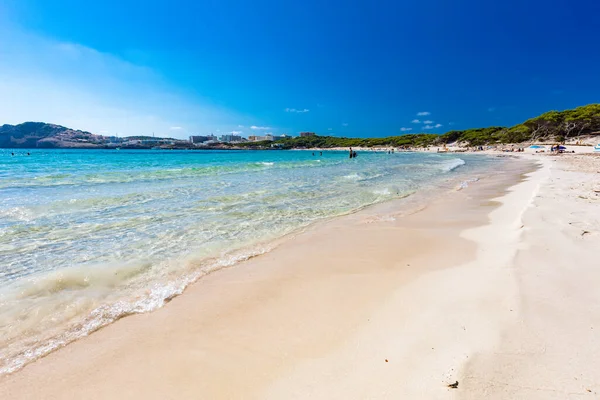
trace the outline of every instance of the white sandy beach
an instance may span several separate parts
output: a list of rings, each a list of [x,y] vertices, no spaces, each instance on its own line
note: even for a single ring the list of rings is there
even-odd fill
[[[540,165],[515,161],[514,170],[470,184],[468,188],[450,193],[418,212],[404,216],[389,203],[315,226],[267,254],[211,274],[156,312],[127,317],[32,364],[13,374],[0,378],[0,399],[204,398],[209,399],[440,399],[452,398],[535,399],[600,398],[600,303],[598,250],[600,246],[600,156],[563,154],[559,156],[525,155]]]

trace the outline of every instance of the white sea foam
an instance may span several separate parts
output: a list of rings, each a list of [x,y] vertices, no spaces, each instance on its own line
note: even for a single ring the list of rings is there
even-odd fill
[[[459,190],[464,189],[468,187],[469,187],[469,183],[473,183],[478,181],[480,179],[476,177],[474,178],[473,178],[462,181],[459,187]]]
[[[441,169],[445,172],[449,172],[461,166],[466,164],[466,163],[463,159],[457,158],[456,159],[452,159],[446,162],[441,165]]]
[[[188,273],[170,281],[147,281],[147,289],[139,291],[123,291],[121,299],[103,304],[99,301],[78,303],[71,300],[76,297],[86,298],[84,293],[75,292],[87,291],[87,298],[91,299],[93,295],[105,298],[120,286],[127,287],[132,285],[131,279],[151,267],[148,263],[119,266],[105,266],[91,270],[76,269],[57,271],[31,280],[16,290],[5,290],[1,294],[5,305],[20,299],[38,300],[39,305],[33,307],[39,313],[23,314],[26,310],[7,307],[0,308],[0,325],[5,327],[18,318],[22,323],[17,326],[9,326],[9,331],[2,336],[5,345],[0,350],[0,375],[16,371],[28,363],[91,333],[108,324],[128,315],[154,311],[173,298],[181,294],[189,285],[208,273],[228,267],[271,250],[273,246],[266,244],[243,250],[230,253],[217,258],[200,262],[191,259],[179,261],[189,264]],[[69,306],[72,312],[62,315],[67,326],[62,330],[56,330],[54,326],[48,325],[50,319],[54,319],[57,312]],[[32,330],[38,332],[37,336],[24,337],[32,334]],[[90,304],[99,304],[91,309]],[[50,331],[43,330],[46,325]]]
[[[377,195],[384,196],[389,196],[391,193],[389,189],[390,188],[383,188],[385,189],[381,189],[373,190],[373,193]]]

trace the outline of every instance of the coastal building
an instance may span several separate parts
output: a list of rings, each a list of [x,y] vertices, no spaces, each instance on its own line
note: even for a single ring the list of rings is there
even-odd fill
[[[274,139],[273,135],[269,134],[268,134],[264,136],[250,135],[248,138],[249,141],[255,141],[253,142],[264,141],[273,141]]]
[[[282,140],[283,139],[290,138],[291,136],[284,134],[280,135],[274,135],[272,136],[274,141]]]
[[[263,136],[252,135],[248,136],[248,141],[254,141],[252,142],[261,141],[276,141],[292,137],[286,134],[278,135],[267,134]]]
[[[225,135],[221,135],[219,139],[222,142],[242,142],[243,140],[244,139],[240,136],[231,134],[227,134]]]
[[[212,135],[202,136],[190,136],[189,139],[190,143],[194,144],[203,143],[209,141],[215,141],[217,140],[216,136]]]
[[[147,138],[149,139],[144,139],[140,140],[140,144],[146,146],[154,146],[167,145],[171,145],[175,144],[175,140],[171,139],[159,138]]]
[[[315,136],[315,133],[313,132],[301,132],[300,135],[302,137],[306,137]]]

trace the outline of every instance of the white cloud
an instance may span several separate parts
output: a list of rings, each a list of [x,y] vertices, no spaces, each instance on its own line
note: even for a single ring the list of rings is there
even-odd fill
[[[350,124],[347,123],[342,123],[342,126],[346,127]]]
[[[412,123],[416,123],[414,124],[420,123],[422,122],[418,119],[414,119],[410,122]]]
[[[419,112],[415,115],[420,116],[426,116],[431,114],[430,112],[426,111],[422,112]]]
[[[438,128],[439,128],[443,126],[444,125],[437,123],[439,124],[437,124],[433,127]]]
[[[233,130],[235,131],[231,131],[230,134],[234,135],[238,135],[244,133],[241,131],[237,131]]]
[[[215,105],[209,100],[187,94],[185,89],[168,84],[161,76],[148,67],[129,62],[120,57],[74,43],[67,43],[25,32],[7,24],[0,24],[0,37],[11,38],[11,40],[0,40],[0,60],[10,60],[10,62],[0,62],[0,115],[1,123],[18,124],[27,121],[40,121],[57,124],[94,133],[105,131],[109,134],[122,136],[151,134],[184,137],[186,132],[205,133],[218,129],[231,130],[231,122],[252,116],[241,116],[230,110]],[[182,126],[186,129],[172,129]]]
[[[435,121],[427,120],[422,122],[425,124],[429,124],[427,125],[432,124],[435,123],[433,122]]]
[[[284,111],[290,113],[306,113],[310,111],[309,109],[304,108],[304,109],[286,108],[285,107]]]
[[[179,126],[174,126],[169,128],[171,130],[182,130],[183,128]]]
[[[401,130],[399,131],[405,132],[410,131],[413,129],[411,128],[403,127],[399,129]]]
[[[258,126],[252,125],[250,128],[250,129],[255,130],[267,130],[271,129],[270,127]]]
[[[426,125],[422,127],[424,128],[422,129],[430,130],[428,129],[432,129],[435,127],[431,125]]]
[[[327,128],[328,131],[332,131],[334,129],[332,128]]]
[[[236,127],[240,128],[244,128],[244,126],[243,125],[239,125]]]

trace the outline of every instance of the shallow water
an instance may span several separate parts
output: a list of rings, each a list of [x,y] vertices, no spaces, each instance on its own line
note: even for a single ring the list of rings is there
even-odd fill
[[[449,180],[472,179],[483,170],[495,166],[499,161],[488,157],[469,155],[363,152],[355,159],[349,159],[346,152],[325,152],[320,156],[309,151],[202,151],[14,150],[0,149],[0,373],[12,372],[28,362],[125,315],[154,310],[204,274],[270,250],[272,241],[318,220],[355,211],[372,204],[407,196],[419,190],[433,190]]]

